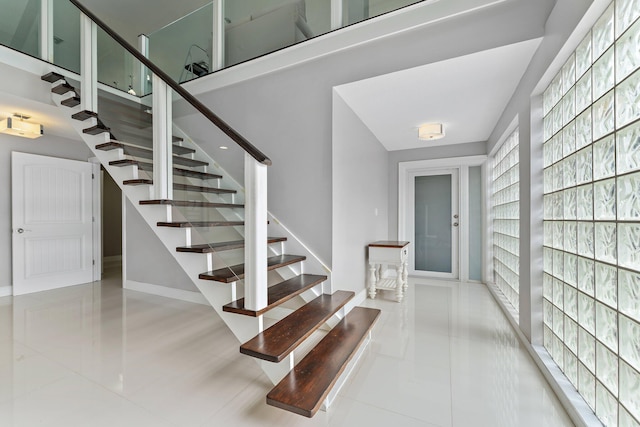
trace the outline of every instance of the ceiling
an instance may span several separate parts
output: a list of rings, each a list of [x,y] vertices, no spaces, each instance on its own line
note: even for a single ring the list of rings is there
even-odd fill
[[[336,88],[338,93],[388,151],[419,148],[427,146],[457,144],[487,140],[515,90],[541,40],[534,39],[398,72],[343,85]],[[443,139],[433,141],[420,141],[417,137],[419,125],[434,122],[443,123],[446,135]]]

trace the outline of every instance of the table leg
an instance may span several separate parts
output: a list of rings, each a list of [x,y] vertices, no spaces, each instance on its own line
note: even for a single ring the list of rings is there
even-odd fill
[[[408,286],[408,262],[406,259],[403,263],[403,271],[402,275],[403,279],[403,289],[405,292]]]
[[[396,298],[397,302],[401,302],[403,298],[403,267],[403,263],[400,263],[396,265],[397,278],[396,276]]]
[[[375,299],[376,295],[376,286],[377,282],[376,275],[376,266],[374,263],[370,263],[369,269],[370,273],[369,282],[369,296],[371,299]]]

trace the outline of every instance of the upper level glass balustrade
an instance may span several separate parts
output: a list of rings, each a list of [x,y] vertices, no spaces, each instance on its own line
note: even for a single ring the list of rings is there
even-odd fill
[[[149,58],[177,82],[184,82],[235,65],[349,25],[419,2],[414,0],[343,0],[337,3],[330,0],[249,0],[237,1],[215,0],[147,36]],[[80,14],[76,7],[67,0],[50,0],[51,19],[43,19],[40,0],[0,0],[0,44],[4,45],[29,55],[51,61],[56,65],[75,73],[80,73]],[[134,96],[145,96],[151,92],[151,77],[131,55],[124,54],[124,48],[98,30],[98,81]],[[341,17],[341,21],[332,23],[332,4],[341,4],[341,11],[333,15]],[[48,24],[52,40],[46,42],[41,35]]]

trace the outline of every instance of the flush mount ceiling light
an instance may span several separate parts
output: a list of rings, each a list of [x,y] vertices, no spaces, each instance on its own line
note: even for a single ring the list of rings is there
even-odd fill
[[[14,116],[0,121],[0,132],[8,134],[32,139],[37,138],[43,135],[43,125],[36,123],[27,121],[30,117],[23,114],[15,113],[12,115]]]
[[[432,123],[428,124],[422,125],[419,128],[419,140],[435,140],[443,138],[445,134],[443,125],[439,123]]]

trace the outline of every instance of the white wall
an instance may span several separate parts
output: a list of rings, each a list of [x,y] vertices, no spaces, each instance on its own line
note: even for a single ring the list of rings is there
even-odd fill
[[[200,293],[191,280],[159,239],[153,232],[131,203],[126,201],[126,278],[133,281]]]
[[[340,96],[338,91],[334,91],[333,102],[333,119],[332,170],[333,181],[332,244],[332,280],[337,288],[359,292],[365,288],[367,274],[367,245],[377,240],[386,240],[388,228],[387,208],[388,152]]]
[[[422,28],[418,28],[341,51],[295,66],[270,73],[233,85],[203,93],[197,97],[272,159],[274,165],[269,168],[269,210],[328,264],[332,265],[332,132],[332,89],[339,85],[516,42],[541,37],[548,10],[547,2],[504,2],[479,12],[460,16]],[[189,127],[181,125],[190,134],[196,128],[207,129],[194,132],[204,134],[198,141],[214,158],[219,145],[233,144],[200,118],[192,119],[192,113],[180,120],[191,123]],[[214,88],[217,77],[213,75],[206,78]],[[173,113],[181,115],[180,106],[176,106]],[[390,176],[393,180],[395,172],[390,169]],[[486,152],[483,144],[480,155]]]
[[[76,141],[45,134],[45,136],[32,140],[0,133],[0,180],[3,189],[0,193],[0,295],[3,287],[11,286],[12,280],[11,255],[12,251],[11,241],[12,237],[11,226],[11,151],[17,151],[27,153],[85,161],[93,155],[82,141]]]

